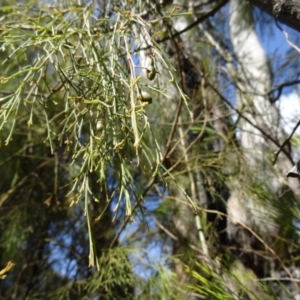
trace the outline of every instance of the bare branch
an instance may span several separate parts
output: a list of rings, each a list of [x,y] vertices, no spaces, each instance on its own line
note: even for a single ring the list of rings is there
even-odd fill
[[[300,31],[300,3],[299,1],[287,0],[281,1],[283,0],[264,1],[266,0],[250,0],[249,2],[254,5],[258,7],[267,13],[272,16],[277,20],[281,22],[298,31]]]

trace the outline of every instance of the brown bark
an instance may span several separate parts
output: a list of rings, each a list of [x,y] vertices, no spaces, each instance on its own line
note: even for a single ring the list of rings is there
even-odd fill
[[[290,0],[274,0],[270,1],[262,0],[250,0],[249,2],[254,5],[258,7],[267,13],[271,15],[277,20],[281,22],[298,31],[300,31],[300,1]]]

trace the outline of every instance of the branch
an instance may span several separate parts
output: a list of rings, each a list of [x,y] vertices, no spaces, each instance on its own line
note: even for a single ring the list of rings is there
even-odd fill
[[[166,37],[158,41],[157,42],[157,43],[161,43],[167,40],[172,39],[179,36],[184,33],[195,27],[206,20],[217,12],[230,1],[228,0],[224,0],[221,2],[213,9],[208,13],[203,16],[202,16],[197,19],[192,23],[182,30],[177,32],[169,37]]]
[[[249,2],[255,6],[259,7],[263,11],[272,16],[277,20],[300,32],[300,1],[290,0],[275,0],[271,1],[259,0],[250,0]]]
[[[272,102],[273,102],[277,101],[280,97],[284,88],[296,85],[300,83],[300,80],[294,80],[292,81],[288,81],[277,85],[273,88],[267,93],[264,95],[270,97],[276,90],[277,94],[276,97],[272,97]]]
[[[278,156],[279,155],[281,151],[283,151],[284,146],[287,144],[292,137],[295,132],[300,125],[300,120],[299,120],[293,129],[291,133],[288,137],[283,143],[280,147],[278,151],[275,154],[274,160],[273,163],[274,164],[276,163]],[[288,175],[287,176],[288,178]]]
[[[281,150],[287,157],[291,162],[293,165],[293,159],[289,153],[284,149],[283,148],[277,140],[265,131],[260,127],[255,124],[249,119],[245,116],[228,101],[208,80],[207,83],[212,89],[220,98],[221,99],[230,106],[230,108],[234,110],[239,116],[240,117],[247,121],[247,122],[255,128],[259,130],[263,135],[271,141],[278,147],[282,148]]]

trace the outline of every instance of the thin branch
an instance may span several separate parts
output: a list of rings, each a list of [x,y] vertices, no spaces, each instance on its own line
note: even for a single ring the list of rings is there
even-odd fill
[[[278,156],[279,155],[281,151],[283,151],[284,146],[288,143],[294,134],[297,129],[300,125],[300,120],[299,120],[293,129],[291,133],[288,137],[283,143],[280,147],[279,149],[275,154],[274,161],[273,159],[273,164],[275,164],[277,160]]]
[[[143,192],[136,201],[134,205],[131,210],[133,215],[135,211],[140,205],[144,200],[145,197],[150,189],[156,181],[158,175],[157,175],[151,179],[148,183]],[[115,235],[113,239],[110,244],[110,248],[112,248],[115,244],[119,238],[120,235],[130,220],[131,218],[131,216],[126,216],[124,221]]]
[[[298,47],[292,42],[290,40],[287,32],[283,30],[283,29],[279,24],[277,21],[275,23],[276,25],[284,35],[286,39],[286,42],[299,53],[300,53],[300,48]]]
[[[259,282],[276,281],[285,281],[300,282],[300,279],[293,278],[283,277],[268,277],[264,278],[258,278],[253,280]]]
[[[221,99],[229,105],[231,109],[235,111],[239,116],[240,117],[247,121],[247,122],[255,128],[259,130],[262,134],[275,144],[277,147],[281,147],[280,143],[274,138],[260,127],[252,122],[252,121],[245,116],[228,101],[208,80],[207,83]],[[282,147],[281,151],[285,154],[292,164],[294,164],[293,159],[290,153],[288,152]]]
[[[280,97],[284,88],[296,85],[300,83],[300,80],[292,80],[294,81],[290,81],[283,83],[279,84],[273,88],[267,93],[266,92],[265,96],[271,96],[276,90],[277,92],[277,96],[272,98],[272,102],[273,102],[277,101]]]
[[[172,239],[176,241],[178,241],[178,237],[177,237],[169,231],[166,227],[161,224],[153,214],[151,214],[151,217],[158,227],[163,231]]]
[[[174,121],[173,122],[171,131],[169,135],[164,154],[161,160],[161,164],[163,164],[168,156],[168,155],[171,145],[177,126],[181,110],[183,103],[183,99],[184,98],[180,97],[179,102],[176,109]],[[157,173],[148,183],[142,194],[139,197],[132,208],[132,213],[136,212],[135,211],[140,205],[144,200],[148,192],[156,181],[157,181],[158,175]],[[117,241],[120,235],[132,217],[128,216],[127,216],[114,237],[110,245],[111,248]],[[179,52],[177,43],[174,39],[174,45],[177,51],[177,53]],[[182,72],[180,72],[181,78],[181,83],[183,83],[183,79]],[[180,64],[180,59],[178,59],[178,60]],[[181,69],[181,66],[178,67]]]
[[[190,30],[196,26],[202,23],[219,11],[219,10],[229,2],[229,0],[225,0],[220,3],[213,9],[211,11],[195,20],[195,21],[182,30],[168,36],[162,39],[155,41],[158,44],[162,43],[175,38],[186,32]],[[151,48],[150,44],[149,46],[137,49],[134,50],[135,53],[141,51]]]
[[[169,37],[166,37],[158,41],[157,42],[157,43],[161,43],[179,36],[184,33],[195,27],[206,20],[210,17],[214,15],[216,13],[224,6],[230,1],[228,0],[223,0],[223,1],[219,3],[216,7],[209,12],[203,16],[202,16],[197,19],[192,23],[185,28],[180,31],[177,32]]]

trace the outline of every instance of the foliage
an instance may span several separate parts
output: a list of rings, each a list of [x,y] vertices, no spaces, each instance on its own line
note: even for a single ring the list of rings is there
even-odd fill
[[[257,95],[247,88],[247,71],[235,55],[224,23],[229,16],[225,1],[213,1],[196,4],[187,12],[188,0],[179,7],[167,0],[160,3],[145,1],[56,1],[46,5],[42,0],[13,4],[2,2],[0,36],[1,45],[0,134],[0,227],[0,299],[198,299],[264,299],[292,297],[294,289],[275,274],[282,274],[291,281],[298,267],[299,245],[297,218],[299,207],[298,196],[280,174],[282,165],[272,166],[274,145],[290,160],[293,154],[283,144],[282,136],[273,134],[272,130],[248,112]],[[254,125],[265,141],[265,159],[260,167],[253,165],[241,141],[241,132],[245,123]],[[297,69],[299,60],[294,52],[281,63],[282,75],[275,74],[274,82],[284,82],[261,97],[274,101],[273,92],[291,86],[287,70]],[[238,194],[240,213],[246,215],[249,222],[230,227],[229,199]],[[236,91],[251,104],[239,107],[234,106]],[[268,182],[280,178],[282,185],[275,191]],[[251,10],[246,7],[247,16],[252,20]]]

